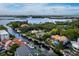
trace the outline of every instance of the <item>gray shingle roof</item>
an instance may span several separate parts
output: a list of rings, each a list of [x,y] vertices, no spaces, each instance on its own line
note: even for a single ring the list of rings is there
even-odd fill
[[[22,46],[18,48],[17,49],[15,53],[16,56],[27,56],[32,55],[29,49],[30,48],[26,46]]]
[[[44,49],[44,52],[43,50],[39,51],[38,50],[38,49],[27,47],[29,46],[22,46],[18,48],[17,49],[15,53],[15,56],[38,56],[36,55],[41,56],[58,56],[52,51],[54,50],[47,51],[49,50]],[[39,49],[40,49],[40,48],[39,47]]]
[[[18,48],[17,49],[15,53],[16,56],[31,56],[31,55],[35,56],[37,52],[38,51],[33,48],[31,48],[27,46],[22,46]]]

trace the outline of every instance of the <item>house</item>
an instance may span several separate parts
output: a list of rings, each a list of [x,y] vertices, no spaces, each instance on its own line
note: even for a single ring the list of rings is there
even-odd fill
[[[9,40],[7,39],[5,39],[1,41],[3,42],[2,43],[6,44],[5,43]]]
[[[12,46],[14,44],[19,44],[17,45],[23,46],[27,45],[25,41],[24,43],[21,39],[14,38],[13,40],[4,39],[2,42],[4,45],[4,49],[6,50],[10,48],[10,46]]]
[[[28,44],[27,43],[22,41],[21,39],[15,38],[13,40],[14,43],[20,45],[20,46],[24,46]]]
[[[58,41],[63,43],[64,45],[68,40],[69,39],[65,36],[56,35],[52,35],[51,38],[56,44]]]
[[[65,36],[56,35],[52,35],[51,38],[51,39],[56,40],[63,42],[68,40],[69,39]]]
[[[40,38],[45,34],[44,31],[40,30],[32,30],[31,33],[36,35],[37,38]]]
[[[14,43],[19,45],[20,43],[21,45],[21,39],[15,38],[13,40]]]
[[[8,40],[7,43],[6,41],[4,46],[5,50],[9,49],[11,45],[12,46],[14,43],[11,41],[13,40]]]
[[[52,56],[52,55],[56,56],[56,54],[51,50],[49,51],[45,49],[44,50],[40,50],[41,52],[39,54],[39,50],[34,49],[36,48],[31,48],[28,46],[20,46],[20,47],[16,49],[15,56],[42,56],[40,55],[44,56],[42,55],[47,56]]]
[[[9,39],[9,33],[8,32],[4,30],[0,30],[0,41],[4,40],[5,39]]]
[[[43,30],[38,30],[37,34],[36,32],[36,37],[39,38],[40,38],[45,34]]]
[[[53,35],[52,34],[51,39],[56,40],[60,40],[60,36],[58,35]]]
[[[33,34],[39,32],[36,30],[32,30],[31,33]]]
[[[10,47],[11,46],[14,44],[18,44],[19,46],[23,46],[27,45],[27,43],[22,41],[21,39],[15,38],[12,40],[5,39],[1,41],[3,42],[0,42],[0,46],[3,46],[5,50],[8,50]]]
[[[73,48],[78,49],[79,49],[79,37],[77,41],[71,41],[72,45]]]
[[[32,56],[31,50],[34,50],[27,46],[20,46],[20,47],[16,49],[15,56]],[[33,52],[33,54],[34,54],[34,53]]]
[[[11,41],[13,40],[4,39],[2,42],[3,45],[5,50],[10,49],[8,48],[14,44],[15,43]]]
[[[19,27],[24,28],[29,26],[27,24],[23,24]]]

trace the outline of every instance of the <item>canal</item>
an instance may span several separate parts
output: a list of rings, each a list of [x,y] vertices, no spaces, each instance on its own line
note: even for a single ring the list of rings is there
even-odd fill
[[[22,35],[18,33],[11,28],[11,27],[4,25],[7,29],[7,30],[9,33],[17,38],[22,40],[23,41],[29,42],[27,41],[29,40],[25,38],[21,36]]]
[[[4,25],[7,29],[7,30],[9,33],[17,38],[18,38],[25,42],[29,42],[27,38],[25,38],[20,34],[15,31],[10,27],[5,24],[7,24],[13,21],[13,20],[0,20],[1,21],[0,24],[0,25]],[[34,42],[30,42],[34,45],[32,45],[38,52],[39,48],[41,50],[43,54],[48,55],[52,55],[50,56],[57,55],[52,51],[54,50],[49,50],[45,49],[42,45],[41,47],[38,45],[34,44]],[[24,20],[15,20],[18,21],[26,21]],[[3,23],[2,24],[2,22],[3,22]],[[51,51],[51,52],[50,53],[50,51]]]

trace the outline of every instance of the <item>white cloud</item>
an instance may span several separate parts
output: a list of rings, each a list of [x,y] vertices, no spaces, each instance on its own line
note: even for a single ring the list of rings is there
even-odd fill
[[[41,3],[37,4],[33,4],[35,3],[29,4],[13,4],[9,3],[11,4],[0,4],[0,15],[11,15],[9,14],[14,15],[77,15],[75,14],[79,15],[79,7],[73,7],[69,5],[67,6],[61,5],[63,6],[54,6],[56,5],[52,6],[47,6],[47,4],[39,4]]]

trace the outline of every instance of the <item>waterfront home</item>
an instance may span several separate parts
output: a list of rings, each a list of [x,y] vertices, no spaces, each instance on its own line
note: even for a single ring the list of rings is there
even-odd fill
[[[4,39],[2,42],[3,46],[5,50],[9,49],[10,47],[11,46],[15,43],[11,41],[13,40]]]
[[[71,41],[72,45],[73,48],[78,49],[79,49],[79,39],[78,37],[77,41]]]
[[[14,42],[16,43],[14,44],[20,44],[21,43],[21,39],[14,38],[13,41]]]
[[[53,40],[57,40],[63,42],[68,40],[69,39],[65,36],[56,35],[52,35],[51,37]]]
[[[15,43],[11,41],[13,40],[7,40],[9,41],[5,42],[4,48],[6,49],[4,50],[10,49],[10,45],[11,46]]]
[[[63,43],[64,45],[68,40],[69,39],[65,36],[56,35],[52,35],[51,38],[56,44],[58,41]]]
[[[8,32],[4,30],[0,30],[0,41],[4,40],[5,39],[9,39],[9,33]]]
[[[31,48],[28,46],[20,46],[20,47],[16,49],[15,56],[33,56],[37,55],[37,51],[33,48]]]
[[[5,44],[8,40],[9,39],[6,39],[2,40],[2,43]]]
[[[24,43],[21,39],[14,38],[16,39],[11,40],[5,39],[0,43],[4,44],[0,46],[4,47],[5,50],[7,50],[14,44],[18,44],[19,46],[23,46],[27,45],[25,41]]]
[[[15,38],[13,40],[14,43],[20,45],[20,46],[24,46],[28,44],[27,43],[22,41],[21,39]]]

